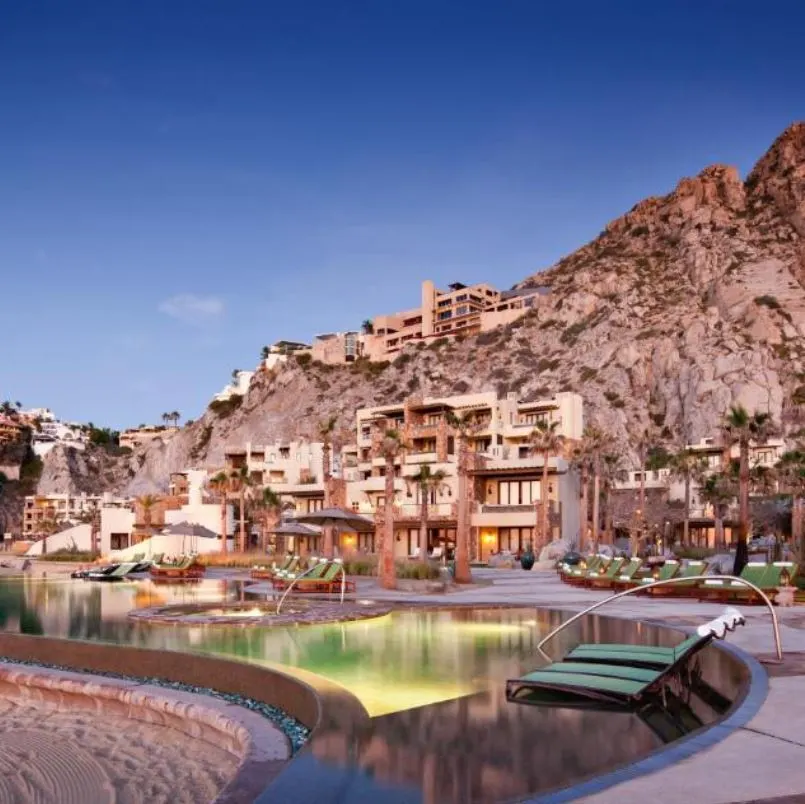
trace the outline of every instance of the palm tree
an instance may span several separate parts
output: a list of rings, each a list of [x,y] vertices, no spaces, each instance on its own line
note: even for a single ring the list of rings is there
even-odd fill
[[[212,489],[220,498],[221,510],[221,526],[222,552],[227,554],[227,495],[230,489],[230,477],[223,471],[218,473],[210,479],[209,484]]]
[[[449,410],[446,415],[447,424],[456,432],[458,459],[457,469],[458,480],[457,521],[454,569],[454,579],[456,583],[471,583],[470,552],[469,471],[469,435],[479,427],[473,413],[467,412],[459,416]]]
[[[276,520],[282,509],[282,501],[280,495],[269,487],[263,487],[260,491],[255,500],[255,506],[260,517],[261,543],[261,550],[266,553],[267,547],[267,541],[268,525],[270,520]]]
[[[612,522],[613,518],[612,493],[615,483],[625,478],[628,472],[623,467],[623,455],[617,451],[601,452],[598,457],[601,481],[604,497],[604,541],[610,544],[614,543],[614,538]]]
[[[267,360],[270,354],[270,348],[267,346],[263,346],[261,350],[261,355],[260,353],[261,358],[263,361]]]
[[[324,493],[324,508],[331,507],[331,496],[330,492],[332,464],[331,458],[332,450],[332,438],[338,419],[337,415],[333,414],[319,423],[318,433],[322,443],[322,466]],[[334,554],[333,527],[325,527],[323,531],[324,541],[324,556],[331,558]]]
[[[539,556],[541,548],[550,542],[548,526],[548,515],[549,511],[548,488],[549,462],[550,458],[560,452],[565,439],[558,431],[559,423],[555,421],[539,420],[528,438],[532,451],[542,457],[542,474],[540,492],[540,510],[539,541],[534,552]]]
[[[428,549],[428,507],[430,493],[439,489],[443,486],[447,475],[443,470],[432,471],[429,465],[420,465],[418,472],[409,479],[418,487],[420,496],[420,541],[421,549]]]
[[[243,466],[231,471],[229,477],[229,490],[237,493],[239,501],[239,551],[243,553],[246,549],[245,507],[248,491],[254,484],[247,466]]]
[[[593,519],[593,544],[598,545],[598,507],[600,495],[600,466],[601,450],[606,440],[603,432],[593,424],[585,427],[581,438],[573,447],[571,463],[579,473],[580,481],[580,503],[581,515],[579,548],[584,549],[588,532],[589,512],[588,496],[591,472],[594,478]]]
[[[805,559],[805,528],[803,528],[803,497],[805,497],[805,449],[798,448],[784,453],[778,462],[777,469],[782,488],[791,495],[792,500],[791,511],[791,525],[792,539],[797,546],[801,561]]]
[[[179,411],[175,410],[171,412],[170,417],[174,427],[178,426],[179,420],[180,422],[181,415]]]
[[[692,482],[702,477],[706,467],[706,463],[702,456],[685,446],[671,456],[670,461],[671,476],[675,479],[683,481],[684,485],[684,514],[682,543],[687,546],[690,542],[690,523],[691,489]]]
[[[770,414],[757,411],[751,414],[741,405],[733,405],[725,417],[722,428],[726,444],[730,447],[737,445],[739,450],[739,468],[738,487],[739,509],[739,528],[735,562],[733,571],[738,576],[748,561],[748,539],[750,528],[750,510],[749,506],[750,474],[749,454],[751,442],[760,445],[766,443],[776,430],[775,426]]]
[[[401,433],[397,430],[386,426],[383,431],[383,436],[379,444],[379,450],[385,462],[385,486],[384,525],[380,544],[379,581],[381,587],[387,589],[396,589],[396,576],[394,558],[394,499],[395,495],[394,484],[394,460],[403,447]]]
[[[170,419],[170,413],[164,412],[161,414],[161,418],[164,426],[167,426],[167,424]]]
[[[374,327],[372,319],[365,319],[362,323],[362,329],[364,334],[370,335],[374,333]]]
[[[147,534],[147,538],[152,537],[152,510],[159,500],[155,495],[148,494],[137,498],[136,501],[137,505],[142,509],[143,517],[143,521]]]
[[[713,507],[715,529],[715,545],[717,550],[722,550],[726,548],[726,541],[724,533],[724,521],[729,505],[735,497],[735,485],[727,473],[714,473],[705,478],[699,489],[699,498]]]

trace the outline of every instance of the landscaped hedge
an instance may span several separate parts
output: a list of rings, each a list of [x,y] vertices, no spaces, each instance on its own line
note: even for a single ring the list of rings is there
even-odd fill
[[[86,563],[95,561],[100,555],[96,552],[65,549],[54,551],[40,556],[36,556],[37,560],[57,562],[82,562]]]

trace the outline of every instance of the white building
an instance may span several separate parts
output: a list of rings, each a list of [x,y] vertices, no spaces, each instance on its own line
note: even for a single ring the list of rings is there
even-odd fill
[[[214,401],[221,402],[225,402],[235,396],[244,396],[248,392],[251,381],[256,372],[245,370],[239,370],[234,373],[232,382],[227,385],[222,391],[215,395]]]
[[[47,454],[58,444],[81,450],[85,449],[89,439],[84,426],[79,423],[62,421],[57,419],[53,411],[47,408],[34,408],[20,412],[21,416],[33,424],[32,447],[35,454],[41,458]]]

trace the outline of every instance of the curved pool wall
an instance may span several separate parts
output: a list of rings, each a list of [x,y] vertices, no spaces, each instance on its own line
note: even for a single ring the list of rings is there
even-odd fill
[[[304,678],[320,709],[311,741],[266,792],[263,801],[341,803],[384,801],[458,802],[524,800],[551,794],[653,757],[686,734],[702,735],[744,696],[749,679],[746,667],[734,654],[711,646],[699,654],[702,678],[716,686],[721,709],[691,701],[681,724],[663,717],[650,719],[634,713],[547,709],[511,704],[505,701],[504,680],[543,664],[536,654],[536,642],[568,615],[559,612],[521,608],[407,609],[372,622],[288,628],[196,628],[137,625],[127,618],[132,596],[148,590],[93,591],[89,584],[65,585],[26,582],[0,588],[0,622],[9,631],[73,637],[59,648],[81,660],[94,648],[134,659],[149,654],[149,675],[163,676],[174,668],[189,682],[211,687],[233,683],[232,664],[208,653],[263,665],[237,664],[251,670],[262,693],[307,725],[312,715],[294,711],[295,687]],[[681,640],[678,630],[594,615],[565,630],[549,647],[552,654],[561,655],[580,641],[610,641],[668,645]],[[267,684],[266,665],[282,670],[272,676],[284,681]],[[212,678],[201,658],[221,663]],[[38,640],[27,640],[24,652],[35,651]],[[110,649],[104,642],[143,646]],[[221,587],[218,598],[231,599]],[[54,662],[65,664],[62,652]]]

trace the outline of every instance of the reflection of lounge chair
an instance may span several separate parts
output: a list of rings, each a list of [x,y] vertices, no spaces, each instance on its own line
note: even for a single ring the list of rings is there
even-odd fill
[[[726,632],[745,622],[743,616],[734,609],[727,609],[721,616],[699,627],[696,634],[674,648],[658,648],[634,645],[584,645],[577,648],[564,660],[552,664],[519,678],[507,681],[506,690],[507,700],[547,706],[587,706],[591,700],[603,703],[632,706],[643,703],[661,688],[667,678],[681,670],[694,654],[715,638],[724,638]]]
[[[119,581],[124,579],[137,566],[136,562],[125,562],[118,565],[110,571],[89,572],[86,576],[88,580],[101,581]]]

